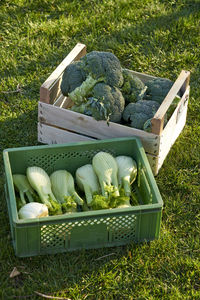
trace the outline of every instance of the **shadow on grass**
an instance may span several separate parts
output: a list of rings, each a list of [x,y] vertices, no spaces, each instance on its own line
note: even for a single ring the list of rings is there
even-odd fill
[[[138,57],[142,54],[148,57],[153,54],[161,57],[160,51],[178,51],[182,52],[185,44],[189,45],[191,39],[190,30],[184,31],[184,18],[188,18],[192,15],[197,15],[200,8],[200,2],[193,2],[191,3],[187,2],[178,9],[164,15],[156,16],[147,13],[146,20],[135,24],[130,21],[130,25],[125,25],[121,30],[112,30],[107,34],[102,34],[101,41],[94,31],[94,38],[96,38],[99,46],[99,50],[112,50],[118,56],[125,67],[135,67],[137,70],[142,69]],[[59,36],[54,38],[51,42],[57,47],[57,51],[52,51],[51,47],[40,57],[20,61],[17,67],[12,66],[9,70],[6,68],[1,70],[1,77],[6,78],[13,74],[24,76],[28,73],[40,71],[37,75],[37,87],[39,87],[48,76],[59,64],[76,44],[77,36],[79,41],[80,33],[85,39],[83,42],[88,46],[88,51],[92,51],[89,44],[87,45],[87,35],[92,32],[90,25],[85,25],[84,28],[80,28],[80,32],[78,30],[75,36],[71,37],[74,43],[65,47],[60,46]],[[48,18],[53,18],[58,19],[63,13],[62,8],[60,11],[55,9],[59,5],[63,6],[64,1],[60,0],[51,4],[43,2],[36,1],[22,7],[16,5],[12,7],[12,15],[18,15],[25,11],[29,12],[34,11],[45,12],[49,12]],[[168,61],[165,66],[168,72],[174,72],[174,66],[183,65],[184,62],[177,62],[175,57],[173,62]],[[161,30],[170,32],[169,34],[160,36],[156,32]],[[31,37],[32,39],[39,38],[46,32],[40,32]],[[84,8],[86,11],[92,8],[90,3],[84,3]],[[121,46],[126,49],[126,54],[120,53]],[[173,49],[178,40],[180,49]],[[112,8],[117,11],[121,9],[120,5]],[[26,48],[27,53],[31,52],[31,45]],[[195,31],[198,31],[198,28],[192,28],[191,33]],[[191,63],[192,57],[188,62],[188,68]],[[198,47],[194,43],[193,48]],[[78,16],[74,16],[75,21]],[[182,19],[182,23],[177,22]],[[182,47],[180,44],[180,39],[182,42]],[[187,65],[187,56],[185,61]],[[159,1],[162,3],[167,1]],[[66,11],[69,3],[66,6]],[[25,87],[28,89],[29,85]],[[104,25],[103,23],[102,30]]]
[[[4,185],[5,181],[4,174],[4,167],[2,153],[4,149],[36,145],[38,144],[37,139],[37,109],[24,113],[17,117],[8,118],[4,121],[0,121],[0,154],[1,152],[0,159],[0,196],[1,194],[0,201],[0,219],[1,233],[3,233],[5,228],[5,235],[9,233],[8,226],[4,225],[9,223],[8,222],[7,207],[4,192]],[[0,250],[3,252],[3,249]]]
[[[125,44],[130,42],[134,45],[134,41],[138,44],[139,42],[143,46],[145,52],[145,46],[150,47],[144,41],[144,37],[148,38],[152,37],[151,45],[151,49],[148,50],[154,51],[153,43],[158,41],[154,35],[156,30],[174,30],[178,32],[184,30],[184,21],[182,25],[177,23],[178,20],[190,17],[192,15],[198,15],[200,8],[200,2],[194,1],[190,2],[187,2],[178,9],[168,13],[166,8],[166,13],[158,16],[144,9],[144,16],[146,13],[146,20],[142,19],[142,22],[131,23],[132,16],[129,16],[130,22],[129,26],[125,25],[122,29],[110,31],[108,35],[104,33],[101,37],[102,41],[98,40],[99,45],[106,48],[106,40],[110,37],[112,42],[112,36],[118,40],[118,44]],[[75,4],[71,5],[71,1],[65,1],[61,0],[51,3],[51,5],[47,2],[35,1],[23,6],[13,5],[11,14],[12,18],[16,15],[23,15],[24,13],[35,12],[48,13],[47,20],[52,18],[57,19],[69,10],[71,14],[75,8]],[[44,67],[54,62],[55,58],[58,57],[56,53],[53,53],[51,47],[50,47],[48,52],[46,52],[44,59],[35,61],[30,60],[28,64],[24,66],[24,70],[29,70],[29,66],[33,68],[33,63],[44,64]],[[91,25],[96,21],[92,20],[90,24],[80,28],[80,32],[77,32],[78,38],[80,33],[87,38],[87,34],[96,32],[91,32]],[[58,49],[59,55],[63,56],[74,46],[69,44],[64,52],[60,49]],[[111,8],[118,14],[123,6],[123,2]],[[82,3],[86,12],[91,9],[91,3],[82,1]],[[37,30],[34,35],[31,36],[32,39],[39,38],[42,34],[44,36],[46,31],[37,33]],[[66,9],[55,9],[60,6],[63,7],[64,2],[66,5]],[[59,36],[54,38],[53,43],[59,42]],[[75,22],[79,16],[74,14],[73,17]],[[187,39],[190,41],[189,31],[187,29]],[[113,42],[113,51],[117,45]],[[176,39],[182,39],[182,36],[177,36]],[[162,4],[169,1],[164,1],[160,0]],[[75,41],[76,36],[72,37]],[[102,21],[105,21],[102,15]],[[102,30],[105,24],[102,24]],[[162,40],[161,42],[160,47],[162,47]],[[173,8],[177,8],[175,4]],[[174,39],[174,44],[177,42]],[[192,29],[194,33],[195,28]],[[117,20],[113,20],[117,23]],[[128,3],[127,8],[128,10]]]
[[[11,118],[5,120],[0,122],[0,149],[1,153],[5,148],[21,147],[26,146],[37,145],[37,110],[35,109],[33,110],[22,114],[16,118],[15,117]]]
[[[120,54],[120,50],[122,46],[126,50],[124,56],[121,61],[124,61],[127,67],[133,66],[140,70],[147,67],[147,64],[140,64],[140,56],[144,55],[149,63],[155,64],[152,55],[157,57],[160,65],[162,65],[162,72],[166,67],[168,72],[173,72],[177,67],[185,65],[188,68],[194,67],[194,72],[199,72],[198,66],[200,57],[198,36],[199,38],[199,26],[188,28],[184,26],[187,24],[187,18],[194,16],[198,16],[200,9],[200,3],[197,3],[188,7],[183,7],[176,11],[158,16],[146,16],[146,20],[135,24],[130,22],[128,26],[124,26],[123,29],[111,31],[101,42],[104,48],[108,47],[109,48],[116,52],[116,47]],[[187,49],[190,54],[181,56]],[[164,58],[165,63],[161,62]],[[169,58],[165,59],[167,55]]]

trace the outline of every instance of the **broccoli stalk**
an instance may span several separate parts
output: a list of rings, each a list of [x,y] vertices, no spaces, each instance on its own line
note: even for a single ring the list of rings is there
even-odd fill
[[[92,117],[97,120],[106,120],[108,123],[111,112],[109,108],[109,104],[106,105],[103,101],[103,100],[92,97],[85,102],[86,103],[82,103],[79,105],[73,105],[71,108],[71,110],[76,112],[84,114]]]
[[[86,102],[79,104],[81,105],[76,105],[72,106],[71,110],[91,116],[95,119],[98,120],[106,120],[108,123],[109,121],[116,122],[120,122],[123,110],[125,105],[125,101],[122,94],[118,88],[116,87],[112,87],[102,82],[98,82],[93,88],[91,92],[91,96],[88,98]]]
[[[103,81],[103,78],[99,77],[101,78],[95,79],[90,75],[85,79],[87,80],[83,81],[81,85],[76,88],[71,92],[69,93],[69,97],[74,103],[78,105],[84,103],[82,102],[86,102],[88,100],[84,100],[91,94],[91,91],[97,82]]]

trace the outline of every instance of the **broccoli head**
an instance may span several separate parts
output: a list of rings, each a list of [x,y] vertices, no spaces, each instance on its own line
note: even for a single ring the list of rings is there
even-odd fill
[[[158,109],[160,105],[158,102],[149,100],[141,100],[135,103],[129,103],[125,108],[123,112],[123,118],[126,122],[130,123],[130,126],[135,128],[144,130],[145,129],[144,124],[148,121],[146,120],[152,119],[154,115]]]
[[[86,75],[82,67],[82,63],[79,61],[74,61],[66,67],[63,74],[61,84],[61,91],[64,96],[68,96],[68,94],[81,85],[84,80],[86,79]]]
[[[118,59],[115,55],[110,52],[92,51],[81,58],[79,62],[75,62],[69,65],[64,72],[62,79],[61,86],[61,90],[64,95],[69,96],[74,103],[78,105],[83,102],[86,102],[87,98],[91,96],[91,92],[94,86],[99,82],[103,82],[109,85],[118,87],[122,86],[123,82],[122,68]]]
[[[111,86],[108,85],[103,83],[99,83],[94,86],[93,91],[93,95],[92,95],[94,99],[97,99],[102,101],[109,112],[109,120],[113,122],[120,122],[122,115],[123,109],[124,111],[125,101],[123,95],[117,87]]]
[[[97,120],[105,120],[115,122],[120,122],[124,108],[125,104],[125,101],[122,94],[118,88],[113,86],[110,86],[104,83],[97,83],[94,87],[91,92],[91,96],[89,97],[85,103],[81,103],[80,105],[74,105],[71,109],[71,110],[85,114],[93,117]]]
[[[122,72],[123,74],[124,82],[121,88],[121,91],[124,97],[125,101],[129,103],[131,102],[135,102],[143,99],[145,92],[147,88],[144,83],[140,80],[140,78],[135,75],[124,69]]]
[[[92,51],[87,54],[83,57],[81,58],[81,62],[84,64],[83,68],[87,75],[87,76],[90,75],[94,78],[98,80],[102,81],[111,86],[121,87],[123,83],[123,78],[121,65],[119,60],[114,54],[110,52],[96,51]]]
[[[145,99],[150,100],[157,101],[160,105],[168,93],[171,88],[173,84],[173,83],[171,80],[162,78],[155,78],[157,79],[149,80],[146,84],[147,88],[146,92]]]

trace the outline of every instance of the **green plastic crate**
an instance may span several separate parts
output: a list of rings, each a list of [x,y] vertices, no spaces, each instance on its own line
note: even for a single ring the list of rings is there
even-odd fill
[[[5,188],[12,238],[14,249],[17,256],[22,257],[62,252],[83,249],[96,248],[122,245],[133,242],[149,241],[159,237],[163,202],[148,161],[140,140],[136,138],[113,138],[115,139],[100,140],[96,141],[51,145],[26,147],[7,149],[3,151],[4,164],[6,177]],[[66,169],[74,175],[77,168],[87,163],[91,163],[93,156],[100,151],[105,151],[110,153],[115,156],[120,155],[128,155],[135,159],[138,165],[138,174],[136,184],[137,191],[142,204],[128,208],[82,212],[66,215],[54,216],[24,220],[18,219],[12,174],[19,173],[25,174],[27,166],[39,166],[45,169],[49,175],[54,171],[60,169]]]

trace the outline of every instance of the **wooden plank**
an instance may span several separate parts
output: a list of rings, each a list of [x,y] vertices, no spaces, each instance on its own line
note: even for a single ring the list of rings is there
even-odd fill
[[[40,101],[47,103],[52,103],[55,98],[55,95],[59,92],[60,82],[60,78],[63,72],[67,66],[68,65],[75,60],[79,59],[86,54],[86,47],[84,44],[78,43],[72,50],[58,66],[50,75],[40,88]]]
[[[103,139],[117,137],[122,137],[135,136],[140,138],[146,152],[150,153],[154,155],[158,154],[159,146],[159,137],[153,134],[126,126],[111,122],[108,127],[106,121],[97,121],[91,117],[81,114],[65,109],[53,106],[45,103],[39,102],[38,107],[38,114],[39,122],[55,126],[89,136],[95,138],[99,139]]]
[[[155,115],[154,117],[151,121],[152,127],[152,133],[159,135],[161,135],[163,129],[164,123],[164,117],[160,119],[159,118],[155,118]]]
[[[72,100],[68,97],[65,96],[61,94],[60,95],[57,99],[53,105],[61,108],[70,108],[73,104]]]
[[[62,104],[63,105],[59,107],[64,108],[66,109],[72,107],[74,104],[74,102],[68,97],[67,96]]]
[[[67,143],[84,141],[95,140],[95,139],[85,136],[81,135],[58,128],[44,124],[38,122],[38,140],[40,143],[47,144],[60,144]],[[146,153],[147,157],[153,173],[155,175],[157,175],[157,166],[158,156],[153,155]]]
[[[40,100],[50,104],[54,104],[57,100],[61,93],[60,87],[62,76],[61,76],[55,80],[52,86],[48,89],[42,86],[40,88]],[[43,100],[41,99],[45,99],[45,101]]]
[[[49,91],[49,103],[52,104],[54,103],[56,99],[60,94],[61,93],[60,86],[62,77],[59,77],[50,88]]]
[[[53,105],[59,107],[63,107],[63,102],[65,101],[66,97],[64,95],[60,94],[58,98],[56,100]]]
[[[182,87],[181,86],[181,91],[183,95],[189,86],[190,82],[190,72],[188,72],[188,76],[187,76],[185,81]]]
[[[184,127],[186,122],[189,93],[189,86],[186,91],[182,97],[180,102],[179,103],[172,116],[165,127],[161,136],[160,145],[159,157],[158,166],[158,170],[159,170],[163,163],[172,146],[180,134]]]
[[[163,129],[164,119],[166,113],[173,101],[176,96],[183,86],[184,84],[186,88],[187,87],[189,83],[190,72],[183,70],[182,70],[180,74],[176,80],[172,87],[165,98],[154,116],[154,117],[151,122],[152,124],[152,133],[159,135],[161,134]]]
[[[65,130],[44,124],[40,123],[38,123],[38,141],[45,144],[58,144],[74,142],[84,141],[95,140],[92,138],[88,137]]]
[[[154,176],[156,176],[158,173],[158,160],[159,158],[157,154],[157,156],[155,155],[151,155],[153,154],[146,153],[146,155],[148,159],[150,165]]]

